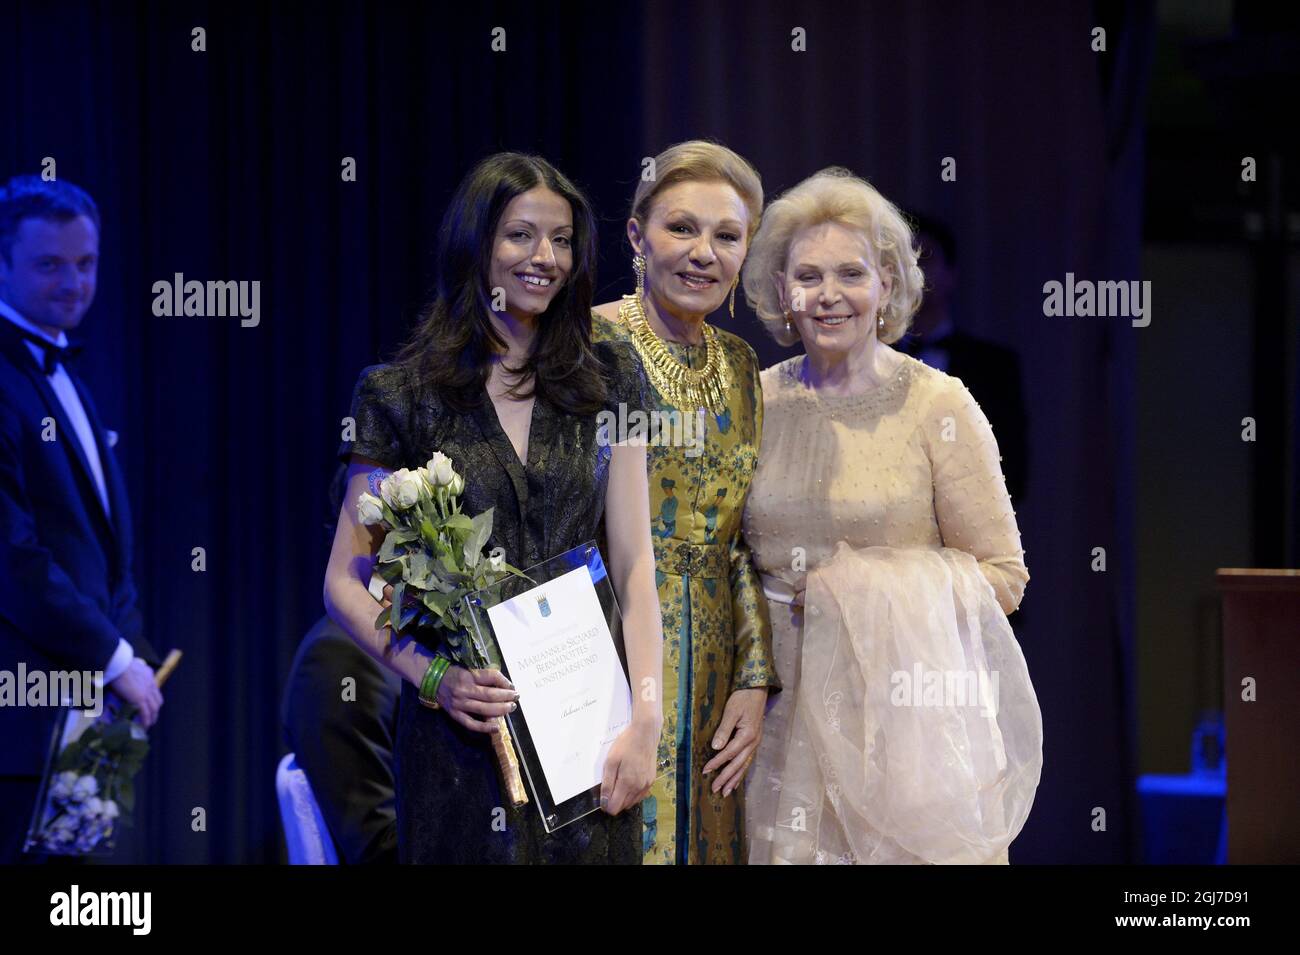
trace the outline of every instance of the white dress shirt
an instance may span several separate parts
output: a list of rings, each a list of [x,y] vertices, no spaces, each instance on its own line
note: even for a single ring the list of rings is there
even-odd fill
[[[65,367],[60,362],[53,374],[45,376],[47,381],[59,400],[72,426],[90,467],[101,505],[111,522],[111,511],[103,468],[93,430],[75,387]],[[60,330],[57,340],[28,320],[0,298],[0,314],[17,326],[59,347],[67,347],[67,335]],[[134,656],[131,646],[125,639],[120,638],[118,647],[104,671],[104,681],[110,683],[125,671]],[[37,362],[44,367],[44,349],[34,342],[24,341]]]

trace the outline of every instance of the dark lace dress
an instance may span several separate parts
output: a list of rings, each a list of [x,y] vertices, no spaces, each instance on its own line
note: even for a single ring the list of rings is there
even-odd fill
[[[597,442],[597,415],[569,416],[538,399],[532,412],[526,468],[520,461],[486,394],[477,410],[462,415],[446,407],[430,391],[413,386],[404,371],[388,364],[363,370],[352,403],[356,440],[342,444],[339,454],[345,462],[354,453],[393,469],[423,465],[437,450],[449,455],[466,482],[462,503],[470,514],[495,507],[493,532],[487,547],[502,546],[509,562],[523,569],[592,539],[603,540],[603,518],[610,457],[609,443]],[[642,816],[639,804],[614,818],[598,811],[548,836],[533,802],[514,810],[502,793],[496,763],[486,735],[466,730],[442,712],[419,705],[417,688],[403,680],[395,747],[396,803],[400,863],[640,863]],[[619,402],[632,409],[649,407],[649,387],[638,356],[624,343],[599,343],[594,349],[608,370],[608,407],[616,413]]]

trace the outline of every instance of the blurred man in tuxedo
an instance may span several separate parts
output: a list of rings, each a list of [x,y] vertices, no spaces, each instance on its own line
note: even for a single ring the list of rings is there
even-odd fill
[[[131,569],[131,527],[125,486],[112,449],[115,437],[105,430],[87,388],[69,365],[79,348],[69,344],[66,332],[77,329],[94,299],[99,251],[99,215],[93,200],[75,185],[26,175],[10,180],[0,192],[0,671],[97,671],[119,700],[138,706],[144,726],[155,723],[163,699],[152,677],[158,656],[144,638]],[[0,707],[0,863],[21,861],[20,854],[54,732],[67,711],[52,705]]]
[[[397,864],[397,841],[393,747],[400,679],[376,663],[328,616],[322,616],[306,634],[295,656],[284,694],[282,713],[285,740],[306,775],[341,861],[350,864]],[[356,682],[345,692],[345,678]]]
[[[344,630],[324,614],[306,634],[296,653],[284,691],[282,715],[285,742],[306,775],[340,859],[347,864],[396,864],[397,842],[393,749],[401,679],[367,655]],[[340,467],[331,486],[331,518],[337,519],[346,483],[346,468]]]
[[[928,216],[914,216],[916,241],[920,247],[920,264],[925,276],[925,293],[910,330],[898,347],[925,363],[960,379],[966,385],[990,421],[1002,458],[1002,466],[1011,499],[1017,506],[1023,502],[1028,484],[1028,446],[1026,414],[1022,396],[1020,365],[1015,351],[968,334],[957,326],[954,298],[957,279],[957,243],[947,224]]]

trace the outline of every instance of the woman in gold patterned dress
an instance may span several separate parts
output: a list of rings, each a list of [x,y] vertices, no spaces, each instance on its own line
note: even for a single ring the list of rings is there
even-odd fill
[[[740,521],[757,461],[762,425],[762,402],[755,351],[741,338],[704,322],[734,294],[749,241],[757,227],[762,207],[762,183],[748,161],[714,142],[691,141],[673,146],[654,159],[653,177],[641,180],[627,226],[638,292],[597,308],[592,340],[629,340],[640,354],[659,404],[659,428],[649,440],[648,459],[653,542],[664,635],[665,717],[656,783],[643,803],[646,864],[736,864],[744,861],[743,779],[758,745],[769,692],[780,689],[772,659],[770,625],[762,589],[740,531]]]

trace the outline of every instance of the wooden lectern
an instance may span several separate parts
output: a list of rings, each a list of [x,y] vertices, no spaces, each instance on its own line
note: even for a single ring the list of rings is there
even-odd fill
[[[1225,749],[1227,766],[1228,864],[1272,864],[1300,862],[1300,569],[1219,569],[1216,574],[1223,610]],[[1243,700],[1247,681],[1253,681],[1254,702]]]

